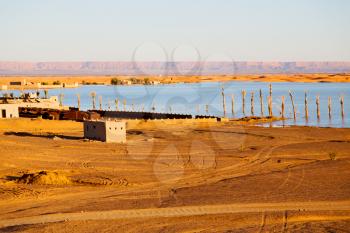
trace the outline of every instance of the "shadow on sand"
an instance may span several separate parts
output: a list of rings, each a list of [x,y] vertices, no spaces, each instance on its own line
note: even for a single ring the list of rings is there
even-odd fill
[[[14,136],[25,137],[37,137],[41,138],[58,139],[76,140],[81,140],[85,138],[77,136],[72,136],[56,134],[49,134],[51,133],[43,134],[34,134],[26,132],[14,132],[10,131],[12,132],[5,132],[4,135]]]

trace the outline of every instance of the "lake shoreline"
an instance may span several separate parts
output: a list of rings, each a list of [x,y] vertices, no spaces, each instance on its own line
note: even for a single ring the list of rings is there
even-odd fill
[[[79,85],[110,85],[113,78],[119,80],[121,84],[126,86],[131,85],[143,85],[146,81],[150,85],[175,84],[180,83],[196,83],[219,82],[228,82],[232,81],[243,82],[268,82],[275,83],[280,82],[289,83],[287,82],[296,83],[350,83],[350,73],[348,74],[271,74],[249,75],[212,75],[190,76],[191,75],[175,76],[170,75],[168,76],[124,76],[118,75],[114,76],[110,75],[99,76],[91,75],[83,75],[79,76],[69,75],[55,76],[57,75],[47,76],[0,76],[0,85],[7,85],[7,90],[36,89],[51,89],[50,85],[54,82],[66,83],[70,84],[75,83],[79,83]],[[8,84],[13,81],[21,81],[25,79],[27,83],[33,83],[31,85],[12,86]],[[39,88],[36,84],[40,83],[42,84]]]
[[[247,116],[254,116],[269,115],[269,109],[270,83],[266,82],[230,81],[232,82],[181,83],[165,85],[85,85],[74,88],[60,88],[48,90],[48,96],[62,96],[63,104],[69,106],[78,106],[77,95],[81,98],[80,109],[85,110],[92,109],[92,100],[91,93],[96,93],[96,103],[99,109],[106,110],[116,110],[146,112],[151,112],[217,116],[221,117],[225,115],[229,118],[241,118]],[[350,83],[288,83],[272,83],[272,99],[271,103],[272,116],[282,116],[282,98],[284,102],[284,115],[287,119],[285,125],[303,125],[341,127],[350,127],[349,114],[350,110],[347,103],[350,101],[348,91],[350,87]],[[21,96],[21,89],[11,91],[0,91],[0,95],[12,92],[14,96]],[[305,91],[307,95],[308,103],[307,116],[305,111]],[[328,101],[331,100],[331,110],[329,114]],[[291,92],[294,104],[293,108],[289,91]],[[35,92],[39,89],[32,89],[27,91]],[[40,91],[40,96],[44,95],[43,91]],[[226,99],[223,103],[223,94]],[[340,102],[343,97],[343,104]],[[245,93],[244,99],[242,93]]]

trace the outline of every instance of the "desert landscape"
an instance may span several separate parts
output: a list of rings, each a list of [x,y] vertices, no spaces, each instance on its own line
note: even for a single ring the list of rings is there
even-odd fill
[[[87,233],[135,233],[350,233],[350,1],[338,0],[307,0],[279,1],[268,0],[200,1],[165,1],[159,0],[137,1],[108,0],[92,1],[81,0],[37,1],[1,0],[0,8],[0,233]]]
[[[146,79],[152,81],[156,81],[160,84],[192,83],[209,82],[249,81],[256,82],[286,82],[309,83],[339,83],[350,82],[350,74],[345,73],[343,74],[274,74],[252,75],[202,75],[198,76],[194,75],[179,75],[162,77],[151,75],[136,76],[124,75],[55,75],[47,76],[49,75],[37,76],[33,75],[15,76],[7,76],[5,75],[0,78],[0,85],[8,85],[6,89],[37,89],[37,87],[29,86],[14,86],[12,87],[7,84],[14,80],[20,81],[25,80],[28,82],[37,83],[46,83],[51,86],[54,82],[65,83],[76,83],[88,85],[110,85],[112,79],[125,80],[140,80],[141,83]],[[40,89],[45,89],[45,85],[41,85]]]
[[[306,127],[264,128],[241,122],[201,122],[190,120],[159,120],[149,121],[131,120],[127,122],[127,144],[109,144],[83,139],[82,123],[69,121],[53,121],[38,119],[0,120],[0,178],[0,232],[94,232],[98,231],[111,232],[119,231],[132,232],[257,232],[347,232],[350,226],[350,186],[348,181],[350,177],[350,130],[346,129]]]

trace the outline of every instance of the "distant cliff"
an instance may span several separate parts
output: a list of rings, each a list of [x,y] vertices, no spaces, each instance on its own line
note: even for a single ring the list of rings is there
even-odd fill
[[[195,75],[226,74],[266,74],[283,73],[287,74],[300,73],[343,73],[350,72],[350,62],[207,62],[203,63],[187,62],[99,62],[0,62],[0,75],[139,75],[143,74],[150,75]]]

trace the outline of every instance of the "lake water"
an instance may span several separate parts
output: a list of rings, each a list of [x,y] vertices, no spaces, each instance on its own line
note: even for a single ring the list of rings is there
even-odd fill
[[[252,91],[254,91],[255,106],[255,115],[260,116],[259,90],[262,89],[264,100],[264,110],[265,116],[268,112],[267,107],[267,97],[269,93],[269,84],[258,82],[227,82],[223,83],[216,82],[212,83],[181,84],[146,86],[141,85],[131,86],[102,86],[96,85],[84,86],[74,89],[53,89],[49,90],[49,95],[55,95],[64,94],[64,99],[63,104],[71,106],[77,106],[77,99],[76,94],[80,94],[81,98],[81,108],[85,110],[92,108],[92,102],[89,94],[93,91],[97,93],[96,102],[97,109],[99,106],[99,96],[102,96],[103,109],[116,110],[115,99],[119,99],[119,109],[123,110],[123,101],[126,100],[126,110],[131,111],[152,111],[153,106],[156,112],[167,112],[206,115],[223,116],[223,109],[221,88],[224,87],[226,103],[226,116],[233,117],[231,105],[231,96],[234,95],[235,101],[235,112],[234,117],[243,117],[242,108],[242,98],[241,91],[246,89],[246,108],[245,112],[247,116],[251,115],[250,96]],[[275,116],[280,115],[281,107],[281,96],[285,96],[285,116],[291,118],[283,122],[274,123],[274,125],[303,125],[329,127],[350,127],[350,83],[287,83],[273,83],[273,112]],[[308,90],[309,116],[308,122],[305,120],[304,107],[304,92]],[[292,107],[288,92],[290,89],[294,95],[294,99],[297,112],[297,119],[294,123],[293,116]],[[316,101],[316,95],[320,95],[320,108],[321,116],[320,121],[317,120]],[[339,99],[342,94],[344,97],[345,119],[342,121],[340,103]],[[328,112],[328,97],[332,97],[332,119],[329,121]],[[12,92],[18,95],[20,91],[1,91],[0,93],[7,93]],[[208,114],[206,110],[208,104]]]

